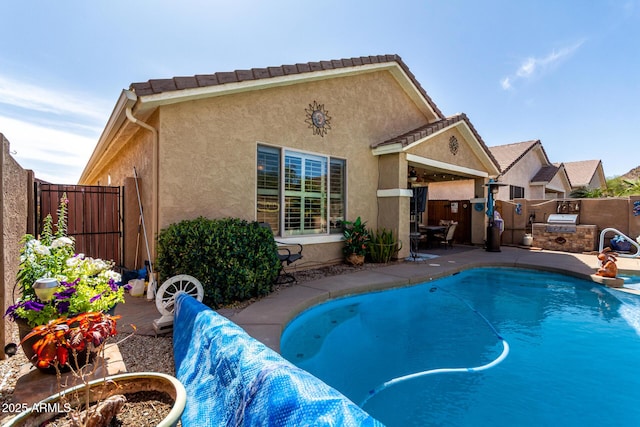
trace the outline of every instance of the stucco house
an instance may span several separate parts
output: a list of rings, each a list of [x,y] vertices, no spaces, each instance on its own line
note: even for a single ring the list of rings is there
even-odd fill
[[[359,216],[373,229],[383,227],[393,230],[405,244],[400,256],[408,255],[411,185],[407,177],[412,168],[425,177],[442,175],[474,181],[475,197],[482,198],[486,193],[485,183],[499,174],[499,165],[465,114],[445,117],[399,56],[382,55],[153,80],[133,84],[122,92],[80,180],[80,184],[125,186],[125,264],[131,260],[139,217],[133,176],[137,174],[149,242],[153,242],[158,232],[174,222],[204,216],[209,218],[236,217],[269,223],[280,241],[304,244],[304,266],[336,262],[342,259],[341,219],[352,220]],[[473,243],[483,243],[486,215],[475,211],[472,217]]]
[[[607,187],[605,174],[601,160],[583,160],[585,161],[565,162],[563,164],[571,184],[571,191],[583,188],[589,190],[596,189],[600,189],[604,190]]]
[[[568,197],[571,190],[571,185],[563,164],[554,165],[549,160],[540,140],[531,140],[522,142],[490,147],[491,152],[500,165],[501,172],[497,180],[507,185],[501,187],[496,197],[497,200],[511,200],[519,198],[534,199],[552,199]]]

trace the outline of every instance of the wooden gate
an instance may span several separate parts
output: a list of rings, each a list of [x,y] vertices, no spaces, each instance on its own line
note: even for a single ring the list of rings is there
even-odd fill
[[[116,266],[120,266],[122,261],[122,218],[121,211],[122,207],[119,187],[70,185],[36,183],[35,196],[37,234],[41,234],[43,221],[46,215],[51,214],[54,225],[57,221],[59,203],[65,193],[68,203],[67,234],[75,239],[76,252],[84,254],[89,257],[113,261]]]
[[[454,236],[455,243],[471,243],[471,212],[472,206],[469,200],[428,200],[427,215],[427,221],[428,225],[438,225],[439,220],[452,220],[458,222]]]

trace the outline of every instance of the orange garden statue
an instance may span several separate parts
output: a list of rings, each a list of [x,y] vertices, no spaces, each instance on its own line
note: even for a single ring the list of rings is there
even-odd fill
[[[618,269],[616,264],[618,253],[614,252],[609,247],[605,247],[597,256],[598,260],[601,262],[601,266],[595,274],[599,276],[610,278],[616,278]]]

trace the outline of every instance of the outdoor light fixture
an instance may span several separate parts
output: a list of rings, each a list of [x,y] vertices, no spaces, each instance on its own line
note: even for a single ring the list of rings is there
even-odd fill
[[[416,167],[411,166],[409,171],[408,176],[409,181],[414,182],[417,180],[417,172],[415,168]]]
[[[56,288],[60,285],[57,279],[53,278],[40,278],[33,284],[33,288],[37,296],[41,301],[46,302],[52,299],[54,295]]]

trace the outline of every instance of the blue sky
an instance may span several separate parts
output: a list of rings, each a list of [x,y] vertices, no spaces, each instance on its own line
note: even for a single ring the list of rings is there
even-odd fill
[[[531,1],[467,0],[378,1],[342,0],[309,1],[126,0],[98,1],[4,0],[1,5],[0,46],[0,131],[10,140],[13,156],[23,167],[34,170],[37,177],[55,183],[76,183],[122,90],[136,81],[376,54],[399,54],[445,116],[465,112],[489,147],[539,138],[552,162],[602,159],[607,177],[624,174],[640,164],[640,0],[545,0]]]

